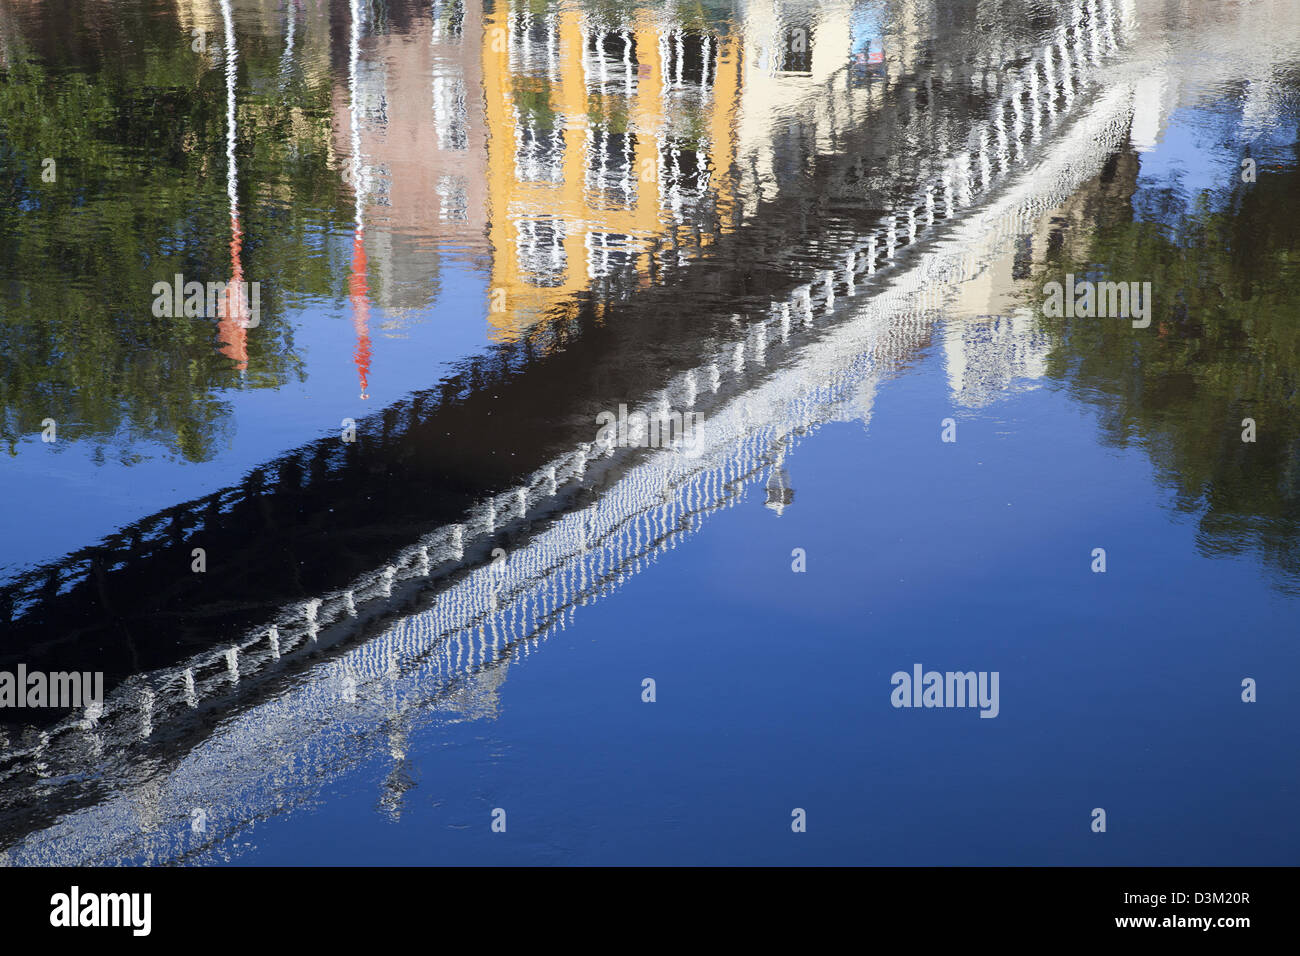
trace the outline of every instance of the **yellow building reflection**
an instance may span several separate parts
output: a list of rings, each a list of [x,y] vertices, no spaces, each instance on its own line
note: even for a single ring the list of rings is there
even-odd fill
[[[488,232],[492,261],[488,315],[493,339],[510,339],[536,324],[568,317],[577,309],[575,295],[608,278],[632,286],[650,283],[665,264],[686,259],[713,240],[726,219],[715,214],[731,202],[727,176],[734,157],[734,133],[742,62],[739,37],[716,35],[706,27],[656,22],[656,12],[639,9],[621,22],[559,4],[533,1],[511,3],[485,15],[482,71],[486,101],[488,189]]]

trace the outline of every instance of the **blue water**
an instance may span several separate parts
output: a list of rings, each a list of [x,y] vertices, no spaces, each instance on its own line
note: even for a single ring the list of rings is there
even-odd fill
[[[16,345],[4,373],[1,573],[56,580],[9,618],[1,661],[109,670],[108,708],[82,723],[0,722],[0,863],[484,864],[1289,865],[1300,859],[1300,703],[1290,689],[1300,664],[1300,273],[1294,259],[1300,198],[1300,51],[1281,23],[1267,43],[1234,33],[1241,15],[1142,8],[1098,73],[1080,73],[1077,102],[1050,101],[1069,121],[992,149],[996,166],[1037,173],[1075,147],[1080,170],[1001,179],[913,243],[900,217],[878,281],[862,275],[802,328],[799,288],[845,267],[840,238],[862,239],[936,175],[1021,66],[1017,50],[1050,46],[1073,7],[1022,0],[1001,11],[892,0],[777,9],[739,1],[687,15],[651,4],[635,7],[636,27],[688,60],[708,34],[716,84],[736,65],[733,101],[714,90],[664,93],[661,116],[588,76],[579,95],[516,48],[496,63],[484,26],[526,15],[523,5],[385,2],[325,6],[289,1],[261,11],[236,3],[242,220],[248,269],[283,293],[240,376],[205,324],[159,331],[132,305],[77,317],[41,299],[44,242],[68,229],[58,281],[112,289],[114,265],[82,278],[96,244],[49,194],[0,218],[0,318]],[[215,275],[229,274],[222,68],[135,52],[123,75],[173,98],[204,162],[171,158],[133,194],[145,207],[215,210],[210,236],[131,235],[146,258],[171,244]],[[632,226],[610,225],[617,177],[595,145],[562,172],[606,176],[603,191],[548,192],[509,123],[550,121],[578,102],[564,136],[633,128],[644,146],[673,130],[676,158],[709,174],[656,206]],[[712,424],[704,460],[734,480],[732,416],[761,438],[757,471],[703,508],[670,480],[675,454],[590,456],[592,411],[664,397],[682,376]],[[115,90],[94,56],[58,53],[62,33],[46,12],[23,10],[14,47],[0,48],[0,187],[26,197],[44,142],[19,111],[40,85],[13,66],[19,48],[71,89]],[[1039,290],[1063,274],[1154,283],[1156,319],[1048,321]],[[979,707],[895,707],[894,675],[914,668],[998,675],[996,715]],[[956,235],[979,266],[918,309],[870,310]],[[190,15],[220,35],[224,0],[183,15],[169,4],[105,6],[102,44],[147,27],[154,39],[188,35]],[[93,551],[116,530],[250,480],[262,481],[150,550],[131,540]],[[424,162],[485,187],[462,233],[433,216]],[[527,4],[530,45],[601,12],[582,0]],[[632,557],[607,562],[600,523],[651,512],[674,494],[677,526],[617,525]],[[57,446],[39,439],[47,402],[93,411],[98,388],[122,422],[64,421]],[[763,73],[756,61],[811,24],[812,72]],[[1039,204],[997,243],[975,228],[1022,186]],[[552,217],[570,231],[565,292],[546,284],[548,234],[527,229]],[[855,23],[883,42],[884,67],[854,75],[841,28]],[[426,109],[445,127],[448,102],[469,117],[466,149],[419,140]],[[1118,94],[1121,131],[1106,148],[1068,139]],[[177,403],[173,377],[205,368],[185,396],[207,412],[156,428],[150,415]],[[383,203],[353,190],[349,159],[391,176]],[[326,236],[329,253],[262,214],[265,189],[297,230]],[[791,343],[773,322],[750,335],[780,302],[797,304]],[[358,449],[330,445],[348,417],[371,428]],[[426,398],[470,359],[482,360],[438,405]],[[346,262],[364,208],[369,266]],[[180,451],[195,426],[219,436],[203,455]],[[596,276],[598,235],[626,269]],[[844,372],[825,405],[796,392]],[[188,570],[190,546],[211,548],[203,579]],[[357,307],[368,306],[369,360],[361,360]],[[503,128],[487,112],[494,95],[517,111]],[[666,548],[642,563],[644,538],[663,532]],[[1259,157],[1258,182],[1240,178],[1245,155]],[[1158,73],[1164,87],[1148,101],[1140,80]],[[1244,418],[1258,420],[1258,442],[1240,440]],[[497,354],[512,336],[533,351]],[[508,284],[506,315],[487,311]]]
[[[1297,711],[1283,681],[1300,663],[1300,649],[1278,637],[1295,629],[1296,600],[1268,586],[1256,561],[1198,557],[1193,523],[1173,513],[1143,452],[1099,446],[1095,419],[1054,387],[1021,392],[959,420],[957,443],[942,443],[938,422],[953,413],[940,357],[932,349],[917,367],[880,389],[870,425],[830,424],[787,461],[797,498],[779,519],[754,496],[711,517],[689,543],[577,615],[573,626],[508,673],[496,719],[426,727],[409,738],[408,771],[417,785],[405,793],[398,822],[376,811],[376,784],[392,767],[386,754],[374,755],[322,790],[309,811],[255,824],[237,863],[460,863],[1034,865],[1081,864],[1164,865],[1288,864],[1300,848],[1291,810],[1296,792]],[[894,709],[889,676],[918,662],[936,670],[996,670],[1001,674],[999,716],[982,720],[974,709]],[[1258,680],[1258,703],[1240,701],[1243,677]],[[1106,547],[1107,573],[1091,572],[1093,547]],[[1107,810],[1107,833],[1090,831],[1094,807]],[[793,809],[807,810],[807,832],[791,832]],[[793,548],[807,551],[807,572],[791,571]],[[505,834],[489,830],[497,807],[508,814]],[[656,681],[656,702],[641,701],[643,678]],[[216,861],[233,848],[224,845],[200,860]]]
[[[444,374],[458,360],[479,350],[485,336],[486,324],[473,318],[487,297],[486,277],[469,263],[444,262],[435,299],[415,314],[393,317],[394,328],[383,309],[372,310],[372,357],[365,398],[361,397],[354,360],[355,334],[348,306],[314,302],[291,311],[294,344],[303,361],[300,376],[275,389],[225,388],[218,395],[230,423],[216,458],[197,463],[156,442],[106,443],[92,439],[47,446],[37,432],[21,441],[22,467],[0,468],[0,498],[6,502],[7,543],[1,561],[16,568],[55,558],[155,512],[159,502],[183,502],[212,493],[236,482],[254,466],[324,434],[339,434],[344,418],[358,421]]]

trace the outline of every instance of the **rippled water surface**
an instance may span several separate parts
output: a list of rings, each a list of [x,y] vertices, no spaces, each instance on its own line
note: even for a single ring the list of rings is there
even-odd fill
[[[0,857],[11,863],[593,863],[1288,864],[1296,862],[1300,545],[1300,7],[1284,0],[901,0],[651,3],[580,0],[0,0],[0,670],[102,672],[107,699],[87,710],[0,710]],[[896,673],[996,672],[996,700],[963,707],[897,706]],[[1044,302],[1066,279],[1150,288],[1130,315],[1059,314]],[[639,411],[695,425],[660,437],[601,425]]]

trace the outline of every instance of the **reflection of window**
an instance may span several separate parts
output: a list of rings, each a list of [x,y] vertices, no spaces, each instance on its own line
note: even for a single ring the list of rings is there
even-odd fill
[[[692,142],[669,138],[661,144],[659,152],[659,173],[662,197],[665,205],[680,215],[684,207],[689,207],[702,198],[709,186],[709,174],[707,156]]]
[[[357,103],[364,121],[377,125],[386,125],[388,121],[386,90],[386,78],[383,64],[362,59],[357,66]]]
[[[367,166],[364,190],[365,200],[369,205],[378,206],[391,206],[390,194],[392,181],[390,167],[386,164]]]
[[[635,240],[630,235],[601,232],[593,232],[586,236],[588,275],[593,279],[606,277],[618,273],[628,273],[633,271],[636,257],[641,251]]]
[[[564,147],[564,130],[550,128],[540,129],[526,123],[521,119],[517,119],[515,130],[516,149],[515,154],[516,179],[521,182],[538,182],[561,183],[562,171]]]
[[[468,212],[467,181],[463,176],[445,175],[440,177],[436,189],[439,199],[439,220],[450,222],[468,222]]]
[[[670,32],[660,38],[661,61],[664,85],[670,88],[705,88],[711,86],[716,76],[717,42],[713,36],[692,31],[679,30]]]
[[[509,20],[510,29],[509,38],[510,68],[513,75],[520,76],[548,77],[559,80],[559,42],[555,11],[549,11],[539,17],[527,9],[512,11]]]
[[[631,96],[635,91],[638,62],[635,37],[628,30],[604,30],[588,29],[583,32],[583,57],[585,81],[588,91]]]
[[[466,102],[466,90],[463,75],[457,71],[436,73],[433,77],[433,109],[435,130],[440,150],[466,150],[468,145],[468,116]]]
[[[812,73],[812,30],[806,26],[789,27],[785,32],[783,45],[778,57],[778,70],[782,72],[803,73]]]
[[[565,232],[564,221],[552,217],[540,217],[520,220],[516,223],[517,234],[516,241],[519,270],[524,280],[532,285],[542,287],[554,287],[563,283],[567,264],[567,259],[563,243]]]
[[[612,133],[598,129],[588,131],[586,185],[589,194],[599,194],[609,203],[622,207],[632,207],[636,198],[636,174],[634,168],[635,135],[630,133]]]

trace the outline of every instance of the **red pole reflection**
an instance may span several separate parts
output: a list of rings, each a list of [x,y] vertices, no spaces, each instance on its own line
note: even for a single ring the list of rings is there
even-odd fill
[[[353,255],[349,283],[349,293],[353,311],[353,321],[357,342],[354,358],[358,371],[361,391],[360,399],[368,399],[368,382],[371,359],[371,344],[368,328],[369,305],[367,295],[367,260],[364,245],[364,227],[358,226],[354,234]]]
[[[241,257],[242,237],[238,216],[232,210],[230,247],[232,266],[231,279],[223,295],[222,307],[219,311],[219,337],[222,353],[235,362],[238,370],[242,373],[246,371],[248,366],[247,337],[247,326],[249,311],[243,276]]]
[[[218,308],[218,328],[221,352],[234,362],[242,377],[248,366],[247,341],[248,307],[241,260],[242,240],[238,209],[238,181],[236,151],[237,128],[236,97],[236,71],[237,51],[230,0],[223,0],[221,7],[224,25],[225,43],[226,114],[227,190],[229,202],[231,233],[230,249],[232,268],[232,275]]]

